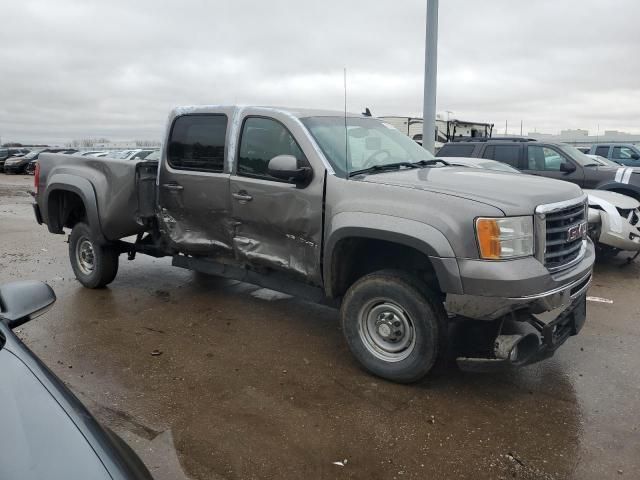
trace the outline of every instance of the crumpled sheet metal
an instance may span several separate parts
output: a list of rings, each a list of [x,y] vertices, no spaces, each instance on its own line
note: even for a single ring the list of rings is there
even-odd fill
[[[232,251],[231,237],[231,230],[228,221],[224,220],[226,213],[222,212],[212,213],[212,217],[218,217],[218,219],[212,218],[211,226],[218,229],[215,235],[205,232],[200,231],[194,227],[188,216],[182,217],[179,221],[170,214],[166,209],[163,209],[158,216],[160,231],[169,238],[171,242],[188,252],[195,253],[210,254],[212,250],[220,250],[220,252],[228,252]],[[229,238],[228,242],[221,241],[220,238]]]

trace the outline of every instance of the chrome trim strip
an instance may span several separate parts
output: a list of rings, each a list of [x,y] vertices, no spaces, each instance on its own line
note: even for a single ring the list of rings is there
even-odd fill
[[[576,206],[587,201],[587,195],[583,193],[582,196],[569,200],[548,204],[540,205],[536,207],[535,212],[538,215],[543,215],[564,209],[572,206]]]
[[[592,279],[592,273],[591,271],[579,279],[567,285],[562,286],[552,290],[538,294],[526,296],[518,297],[509,297],[509,300],[518,301],[522,301],[535,300],[541,298],[547,297],[570,289],[584,281],[584,280],[589,279],[589,283],[577,293],[572,296],[572,298],[579,296],[591,283]]]

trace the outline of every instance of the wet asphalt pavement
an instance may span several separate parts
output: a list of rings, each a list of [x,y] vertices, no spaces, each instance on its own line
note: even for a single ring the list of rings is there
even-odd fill
[[[613,304],[588,302],[587,322],[580,335],[570,338],[551,360],[509,374],[469,374],[451,368],[414,385],[397,385],[372,377],[359,368],[343,341],[336,311],[237,282],[204,278],[171,266],[169,260],[140,256],[132,263],[121,257],[119,276],[107,289],[87,290],[74,280],[67,256],[66,236],[50,234],[32,218],[30,190],[33,177],[0,175],[0,282],[33,278],[49,282],[59,299],[50,312],[19,329],[18,335],[67,384],[101,421],[112,428],[132,445],[157,479],[341,478],[592,479],[640,477],[640,260],[623,267],[625,255],[598,267],[589,295],[613,300]]]

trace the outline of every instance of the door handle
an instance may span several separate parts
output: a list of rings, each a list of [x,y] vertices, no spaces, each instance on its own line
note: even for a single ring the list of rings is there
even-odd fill
[[[182,191],[184,187],[178,184],[168,183],[170,184],[164,184],[162,185],[165,189],[173,191]]]
[[[244,191],[240,191],[242,192],[234,193],[232,194],[233,198],[241,202],[246,202],[250,201],[254,198],[253,197]]]

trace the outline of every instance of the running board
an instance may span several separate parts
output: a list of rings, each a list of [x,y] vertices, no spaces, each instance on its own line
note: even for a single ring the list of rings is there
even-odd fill
[[[262,273],[218,262],[213,260],[182,255],[174,255],[172,261],[173,266],[179,267],[207,274],[244,282],[304,299],[316,303],[334,307],[338,307],[338,302],[326,297],[322,288],[295,281],[284,273],[273,271]]]

